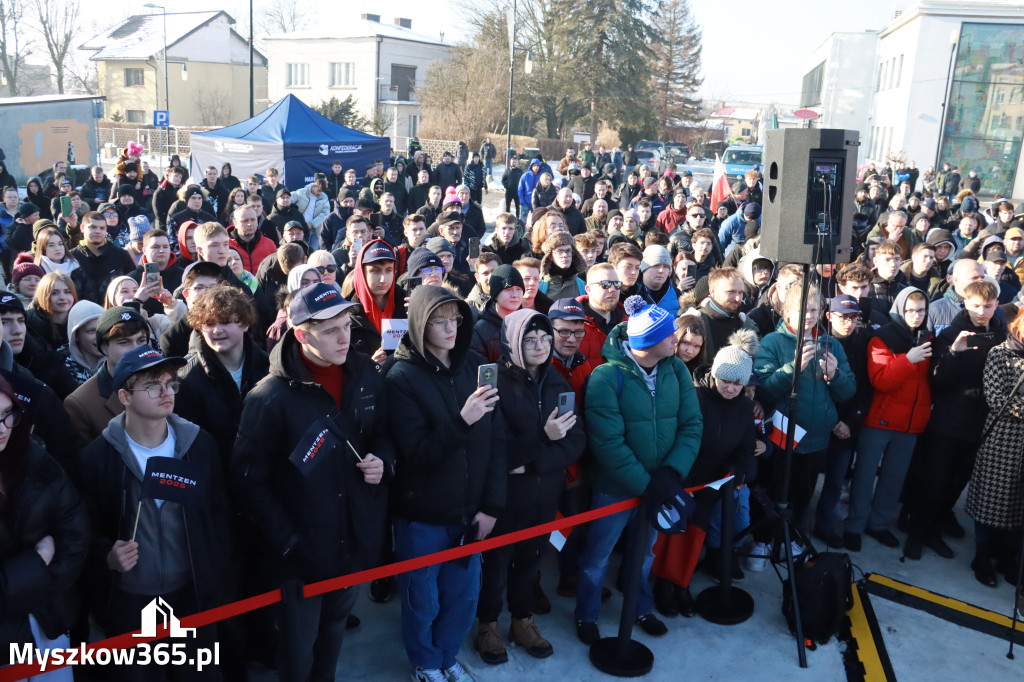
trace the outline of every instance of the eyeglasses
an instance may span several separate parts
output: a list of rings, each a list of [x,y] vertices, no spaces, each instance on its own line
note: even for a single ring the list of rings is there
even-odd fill
[[[844,321],[855,321],[860,318],[860,313],[850,313],[846,314],[836,313],[832,313],[832,318],[837,318]]]
[[[114,216],[118,215],[116,211],[106,211],[102,214],[105,216]]]
[[[157,384],[151,385],[145,388],[127,389],[131,392],[138,392],[143,391],[152,399],[159,398],[166,389],[172,395],[177,394],[180,387],[180,383],[178,379],[173,379],[164,384]]]
[[[606,291],[617,290],[621,289],[622,281],[613,281],[605,280],[595,283],[599,286]]]
[[[159,398],[165,390],[173,395],[178,393],[180,386],[180,381],[177,379],[173,379],[164,384],[154,384],[145,388],[127,389],[132,392],[144,391],[149,397],[154,399]]]
[[[425,267],[420,270],[420,276],[441,275],[445,272],[443,267],[432,266],[430,267]]]
[[[533,338],[525,339],[523,343],[524,348],[529,349],[538,349],[544,347],[548,347],[551,345],[553,338],[551,335],[544,335],[538,338]]]
[[[580,330],[556,329],[554,333],[557,333],[560,338],[566,340],[570,338],[580,339],[584,338],[585,334],[585,330]]]
[[[338,270],[338,266],[334,264],[323,266],[316,266],[315,269],[322,275],[328,273],[334,273]]]
[[[20,406],[15,405],[5,414],[0,418],[0,422],[8,429],[12,429],[18,425],[21,421],[24,413]]]
[[[460,327],[463,321],[463,316],[458,315],[453,318],[448,318],[429,321],[426,323],[437,329],[446,329],[450,324],[454,324],[455,327]]]

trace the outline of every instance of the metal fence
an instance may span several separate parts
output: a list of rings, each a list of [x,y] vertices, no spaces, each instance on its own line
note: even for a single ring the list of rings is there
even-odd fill
[[[193,132],[200,132],[212,129],[205,127],[156,127],[104,122],[99,125],[98,140],[101,152],[101,163],[105,166],[113,166],[117,161],[119,155],[129,141],[136,142],[144,147],[143,158],[149,161],[151,166],[167,164],[171,155],[178,155],[183,165],[187,165],[190,152],[190,137]],[[154,169],[158,176],[160,171]]]
[[[456,153],[457,141],[453,140],[437,140],[420,138],[419,142],[423,151],[431,157],[435,165],[441,162],[444,151],[450,151],[453,155]],[[409,137],[391,137],[391,145],[397,152],[403,156],[407,156],[408,149]]]

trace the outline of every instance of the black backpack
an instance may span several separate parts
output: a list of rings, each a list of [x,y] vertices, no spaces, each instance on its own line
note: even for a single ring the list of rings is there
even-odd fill
[[[851,560],[846,553],[831,552],[813,553],[809,550],[794,560],[794,573],[804,638],[824,644],[834,635],[838,635],[847,610],[853,607],[852,583],[853,575]],[[792,633],[796,633],[795,617],[789,579],[784,582],[782,610]]]

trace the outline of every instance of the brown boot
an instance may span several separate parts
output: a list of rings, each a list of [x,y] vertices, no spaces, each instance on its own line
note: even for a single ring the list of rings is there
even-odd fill
[[[552,645],[540,635],[538,628],[532,616],[524,619],[512,619],[510,638],[516,644],[522,647],[532,656],[539,658],[549,657],[553,652]]]
[[[484,662],[493,665],[504,663],[508,661],[507,652],[503,644],[496,621],[487,623],[480,623],[478,632],[474,642],[474,647],[479,653]]]

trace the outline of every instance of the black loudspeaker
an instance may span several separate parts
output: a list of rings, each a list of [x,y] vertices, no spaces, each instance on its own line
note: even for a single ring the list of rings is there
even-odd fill
[[[816,264],[849,262],[851,256],[853,207],[855,193],[857,152],[859,145],[859,132],[850,130],[810,128],[768,131],[763,156],[764,204],[762,208],[761,253],[780,262]]]

